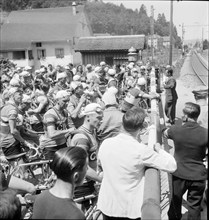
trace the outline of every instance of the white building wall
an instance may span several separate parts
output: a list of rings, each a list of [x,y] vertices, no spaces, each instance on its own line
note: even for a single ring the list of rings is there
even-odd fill
[[[52,64],[53,66],[60,65],[64,66],[72,62],[73,64],[72,46],[72,42],[67,40],[64,42],[40,42],[42,43],[42,47],[36,47],[34,43],[33,48],[33,52],[35,67],[35,69],[39,69],[41,65],[43,65],[47,66],[48,64]],[[63,48],[64,50],[64,58],[57,58],[55,54],[55,49],[58,48]],[[39,50],[42,49],[46,51],[46,57],[45,59],[41,59],[39,60],[37,56],[37,51]]]

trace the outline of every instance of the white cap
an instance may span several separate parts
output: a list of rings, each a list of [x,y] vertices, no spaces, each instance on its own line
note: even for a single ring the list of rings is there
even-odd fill
[[[21,86],[21,83],[18,79],[12,78],[10,82],[8,83],[12,86]]]
[[[141,66],[140,69],[146,69],[146,67],[145,66]]]
[[[25,68],[23,69],[27,70],[31,70],[33,68],[29,66],[25,66]]]
[[[73,77],[73,81],[80,81],[81,77],[82,76],[76,75],[74,76]]]
[[[84,110],[81,114],[84,115],[88,115],[96,113],[102,113],[103,111],[101,106],[97,103],[91,103],[87,105],[86,106]]]
[[[102,68],[98,66],[96,67],[95,67],[94,71],[97,72],[99,72],[101,69]]]
[[[132,71],[133,72],[138,72],[138,69],[137,68],[133,68]]]
[[[46,71],[44,67],[43,66],[40,70],[41,74],[42,73]]]
[[[70,70],[69,66],[65,66],[66,71],[67,70]]]
[[[36,70],[35,73],[38,74],[40,73],[40,70]]]
[[[146,81],[144,77],[140,77],[137,82],[138,83],[136,84],[141,86],[146,84]]]
[[[64,72],[60,72],[62,73],[57,73],[57,80],[61,79],[62,78],[66,78],[67,76],[68,75]]]
[[[101,61],[100,64],[100,66],[105,65],[107,64],[103,61]]]
[[[86,67],[87,68],[89,68],[93,66],[91,64],[87,64]]]
[[[56,101],[58,99],[63,99],[64,98],[69,99],[70,95],[66,90],[61,90],[57,92],[55,96]]]
[[[132,69],[134,65],[133,63],[129,63],[128,66],[128,68]]]
[[[116,73],[117,72],[113,69],[109,69],[108,72],[109,75],[114,76]]]
[[[20,76],[25,77],[30,76],[30,73],[28,71],[24,71],[20,73]]]
[[[23,94],[22,102],[25,103],[30,103],[31,101],[31,97],[29,95]]]
[[[82,84],[80,81],[72,81],[70,85],[70,88],[71,86],[72,90],[74,90],[78,87],[83,85]]]

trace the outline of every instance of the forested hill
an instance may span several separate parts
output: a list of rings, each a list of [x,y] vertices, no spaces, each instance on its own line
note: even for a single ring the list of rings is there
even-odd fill
[[[143,3],[140,8],[135,10],[125,8],[122,4],[118,6],[111,3],[95,2],[86,2],[83,0],[76,3],[84,4],[94,34],[95,33],[108,33],[112,35],[128,35],[132,33],[135,34],[142,34],[146,35],[150,34],[150,18],[147,13],[147,8]],[[73,0],[17,0],[7,0],[2,3],[1,8],[5,11],[19,10],[33,8],[39,8],[58,7],[71,6]],[[154,22],[154,33],[163,36],[169,36],[169,23],[166,19],[164,13],[158,14],[157,18]],[[177,30],[174,24],[173,35],[176,42],[176,46],[180,47],[181,41],[180,37],[178,37]]]

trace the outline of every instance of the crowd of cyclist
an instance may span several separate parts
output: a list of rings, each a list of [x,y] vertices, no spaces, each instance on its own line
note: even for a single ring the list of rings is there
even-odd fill
[[[15,160],[18,164],[24,163],[24,150],[31,147],[31,143],[35,143],[41,151],[44,159],[53,160],[52,169],[57,177],[56,182],[50,192],[56,197],[66,198],[66,194],[72,194],[73,198],[82,196],[85,194],[93,192],[95,182],[102,183],[102,173],[99,172],[99,165],[97,159],[97,153],[100,146],[105,139],[117,135],[121,128],[123,115],[134,106],[138,105],[137,100],[145,98],[150,108],[150,99],[160,99],[159,93],[150,93],[150,79],[151,67],[149,63],[144,64],[141,62],[110,66],[103,61],[95,66],[88,64],[85,66],[79,65],[75,68],[71,63],[64,67],[59,65],[54,68],[50,63],[47,67],[42,65],[39,70],[33,71],[31,67],[27,66],[23,68],[15,67],[8,70],[2,71],[1,80],[1,129],[1,159],[10,163]],[[69,213],[69,206],[66,206],[65,202],[54,198],[47,192],[34,204],[34,218],[44,217],[49,218],[55,217],[55,212],[47,216],[53,206],[58,206],[62,213]],[[29,183],[23,182],[15,186],[15,177],[5,177],[5,180],[11,188],[20,189],[29,192],[35,191],[35,187]],[[83,213],[77,211],[73,203],[71,207],[71,218],[84,219]],[[78,146],[86,150],[79,152],[75,150],[70,150],[72,146]],[[156,68],[155,72],[158,80],[159,71],[165,71],[166,67],[162,69]],[[51,202],[44,211],[42,209],[47,200]],[[67,175],[68,169],[73,170],[72,174]],[[69,182],[68,186],[62,183]],[[79,158],[78,154],[83,157]]]

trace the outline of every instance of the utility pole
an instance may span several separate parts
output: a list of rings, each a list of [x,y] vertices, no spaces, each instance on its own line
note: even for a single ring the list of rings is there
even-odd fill
[[[152,61],[152,65],[154,62],[154,51],[153,42],[154,28],[154,8],[155,7],[151,6],[151,23],[150,21],[151,27],[150,25],[151,31],[151,47]]]
[[[184,22],[182,25],[182,55],[183,57],[185,52],[184,51],[184,33],[185,35]]]
[[[203,53],[203,48],[204,36],[204,28],[202,28],[202,51]]]
[[[172,54],[173,40],[173,0],[171,0],[170,3],[170,49],[169,53],[170,51],[169,60],[169,65],[172,66]]]

